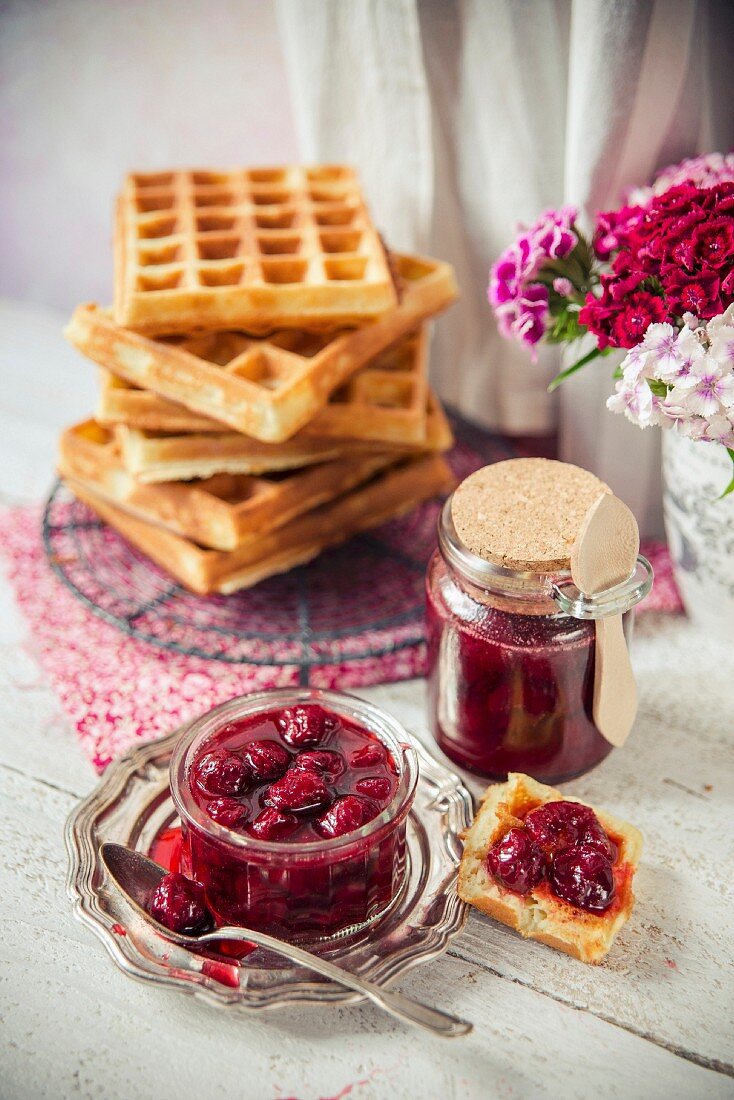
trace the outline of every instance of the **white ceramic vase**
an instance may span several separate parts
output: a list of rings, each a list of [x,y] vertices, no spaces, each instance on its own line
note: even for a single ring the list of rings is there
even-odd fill
[[[663,499],[666,531],[677,583],[688,614],[693,623],[704,628],[719,639],[734,644],[734,493],[720,500],[721,494],[732,478],[732,463],[724,447],[717,444],[692,441],[667,430],[663,435]]]

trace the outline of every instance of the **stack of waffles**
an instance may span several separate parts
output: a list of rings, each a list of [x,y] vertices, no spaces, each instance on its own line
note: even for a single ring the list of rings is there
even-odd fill
[[[449,425],[427,377],[428,321],[457,295],[451,266],[429,258],[388,253],[371,222],[354,172],[343,165],[231,171],[178,171],[128,176],[118,202],[115,242],[115,292],[113,309],[85,303],[76,309],[66,330],[67,339],[100,368],[97,416],[70,428],[61,437],[59,471],[73,492],[130,541],[194,593],[228,593],[312,559],[325,549],[450,489],[453,480],[442,454],[452,443]]]

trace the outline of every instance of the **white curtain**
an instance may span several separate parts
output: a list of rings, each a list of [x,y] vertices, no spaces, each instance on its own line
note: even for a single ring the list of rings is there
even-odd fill
[[[586,216],[617,202],[624,187],[645,182],[658,166],[689,154],[729,146],[734,135],[731,112],[733,76],[725,55],[734,4],[688,0],[278,0],[278,18],[303,159],[352,162],[359,168],[375,219],[394,248],[430,251],[455,263],[463,298],[439,324],[432,357],[432,378],[441,395],[470,417],[509,434],[541,434],[560,428],[562,456],[598,472],[631,506],[648,534],[660,529],[658,434],[642,432],[604,410],[604,401],[611,388],[608,360],[588,368],[552,399],[545,387],[558,366],[558,353],[545,349],[533,365],[524,350],[499,338],[485,297],[488,267],[509,241],[517,223],[533,220],[543,207],[575,202]]]

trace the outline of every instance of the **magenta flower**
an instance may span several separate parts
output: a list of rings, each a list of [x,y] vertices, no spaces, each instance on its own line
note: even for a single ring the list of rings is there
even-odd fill
[[[565,207],[560,210],[548,210],[532,225],[521,232],[515,242],[508,247],[491,269],[488,290],[488,299],[495,313],[500,332],[504,337],[521,341],[534,347],[545,335],[549,319],[547,286],[538,280],[538,276],[549,261],[562,260],[569,256],[578,242],[578,237],[573,227],[577,212],[573,207]]]
[[[578,237],[573,228],[574,223],[577,216],[577,209],[569,206],[557,210],[547,209],[526,233],[535,246],[552,259],[562,259],[566,257],[572,252],[578,241]]]

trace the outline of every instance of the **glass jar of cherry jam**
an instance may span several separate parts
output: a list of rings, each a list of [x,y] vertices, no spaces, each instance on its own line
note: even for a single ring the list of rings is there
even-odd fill
[[[427,628],[429,712],[434,735],[443,752],[460,766],[491,779],[505,780],[508,772],[522,772],[546,783],[557,783],[585,773],[605,758],[612,748],[593,723],[592,706],[595,660],[595,618],[622,613],[628,645],[631,637],[634,606],[649,592],[653,569],[641,555],[630,581],[591,598],[585,598],[572,583],[568,569],[543,574],[501,567],[470,551],[456,532],[449,497],[439,518],[438,547],[427,568]]]
[[[418,774],[417,757],[403,728],[385,712],[365,701],[340,692],[293,688],[265,691],[238,698],[216,708],[193,723],[178,742],[171,761],[171,792],[182,823],[181,871],[201,883],[217,924],[243,924],[292,941],[311,941],[349,933],[375,921],[388,910],[401,889],[406,867],[406,822],[414,797]]]

